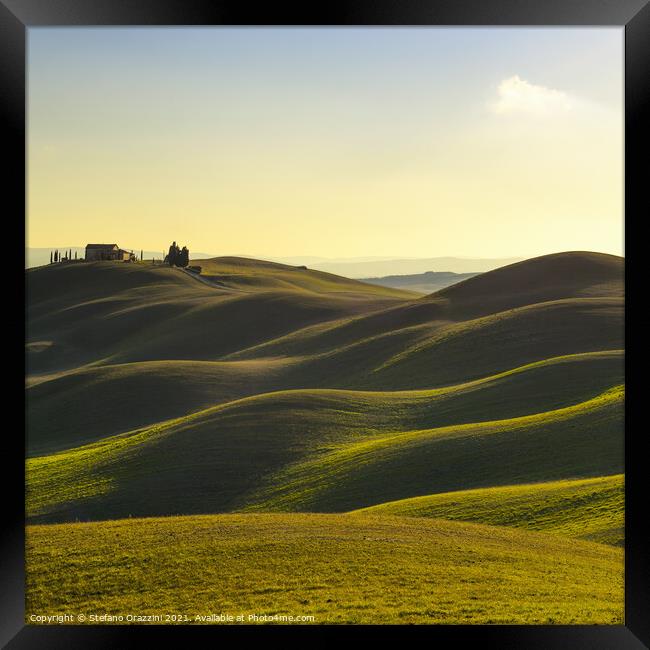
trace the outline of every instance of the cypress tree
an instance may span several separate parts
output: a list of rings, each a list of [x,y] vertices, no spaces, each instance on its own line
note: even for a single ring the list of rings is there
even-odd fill
[[[53,253],[51,250],[50,257],[50,264],[54,263],[53,262]]]
[[[168,262],[170,267],[175,265],[177,257],[177,252],[178,248],[175,241],[174,241],[170,247],[169,249],[168,258]]]

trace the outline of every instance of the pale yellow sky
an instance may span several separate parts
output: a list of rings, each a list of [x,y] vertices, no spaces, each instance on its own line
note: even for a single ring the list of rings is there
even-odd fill
[[[27,234],[29,247],[74,246],[92,242],[114,242],[130,247],[161,251],[173,238],[203,252],[266,256],[313,255],[345,257],[377,255],[415,257],[450,255],[486,257],[531,256],[562,250],[593,250],[623,254],[623,180],[622,31],[618,29],[310,29],[299,30],[257,29],[47,29],[29,29],[28,216]]]

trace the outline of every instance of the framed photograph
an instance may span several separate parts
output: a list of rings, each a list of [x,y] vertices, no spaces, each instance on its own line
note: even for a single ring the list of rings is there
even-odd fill
[[[10,648],[122,648],[152,643],[151,635],[199,645],[234,635],[365,627],[418,629],[440,643],[468,643],[497,648],[649,648],[648,540],[641,531],[647,482],[640,445],[644,430],[634,426],[635,381],[626,389],[626,280],[636,275],[626,258],[626,225],[646,214],[647,134],[642,127],[648,102],[650,10],[645,1],[355,3],[300,12],[236,7],[234,3],[0,0],[3,120],[8,196],[25,242],[25,263],[15,284],[23,290],[25,439],[8,430],[6,463],[20,470],[7,498],[0,642]]]

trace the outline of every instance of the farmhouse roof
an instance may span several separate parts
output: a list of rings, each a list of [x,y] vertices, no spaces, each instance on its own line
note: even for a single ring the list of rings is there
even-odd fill
[[[117,244],[87,244],[86,247],[88,249],[111,249],[118,248]]]

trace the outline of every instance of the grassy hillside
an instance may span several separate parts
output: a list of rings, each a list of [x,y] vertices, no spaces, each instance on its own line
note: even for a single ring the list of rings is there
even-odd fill
[[[572,252],[528,260],[477,276],[424,297],[301,268],[242,258],[202,259],[202,279],[180,270],[145,264],[106,263],[57,265],[28,270],[27,490],[29,611],[44,613],[68,609],[113,612],[253,610],[258,613],[312,614],[324,622],[616,623],[622,621],[623,527],[623,259],[594,253]]]
[[[508,288],[493,289],[495,272],[503,282],[523,274],[520,267],[506,274],[504,270],[490,272],[418,301],[396,291],[337,277],[248,259],[237,265],[213,262],[223,277],[247,278],[207,286],[186,273],[162,267],[111,263],[64,265],[28,270],[28,344],[30,373],[54,373],[89,364],[155,360],[215,360],[340,353],[342,347],[365,348],[379,338],[418,348],[459,326],[461,331],[482,329],[481,316],[507,321],[510,312],[494,315],[507,299],[506,307],[534,305],[541,289],[535,285],[509,299]],[[505,339],[507,345],[511,332],[533,341],[549,330],[545,321],[559,319],[567,323],[563,330],[545,335],[551,351],[538,345],[526,359],[508,359],[509,367],[555,355],[622,347],[621,262],[576,275],[562,291],[557,287],[541,297],[570,300],[554,307],[539,305],[532,312],[512,313],[513,323],[502,323],[507,332],[493,331],[499,327],[493,322],[484,337],[489,351],[494,335]],[[367,373],[405,351],[397,346],[389,356],[373,354],[362,365]],[[575,335],[577,328],[592,338],[584,343]],[[477,377],[500,368],[481,368]],[[554,277],[546,260],[542,270]],[[459,376],[442,381],[459,381],[468,378]],[[472,316],[470,329],[463,321]],[[263,314],[264,328],[257,321]],[[224,272],[239,269],[239,275]]]
[[[452,322],[433,318],[439,306],[426,300],[399,302],[397,307],[376,310],[368,316],[341,316],[341,305],[331,303],[331,294],[265,291],[248,293],[213,289],[178,271],[153,266],[104,263],[88,265],[54,266],[42,270],[47,276],[67,273],[59,301],[72,304],[62,309],[44,309],[49,300],[37,301],[30,316],[28,353],[33,386],[29,390],[31,449],[55,449],[63,432],[73,444],[124,431],[243,396],[280,389],[324,387],[381,390],[424,389],[478,379],[546,358],[623,347],[623,303],[621,298],[570,299],[527,306],[467,321]],[[88,282],[96,273],[100,290],[116,294],[88,301]],[[27,275],[36,296],[43,279],[35,269]],[[263,315],[264,328],[255,315]],[[46,296],[54,295],[50,284]]]
[[[245,290],[235,286],[208,286],[187,273],[162,266],[103,262],[86,264],[56,265],[27,270],[29,373],[45,373],[98,362],[102,363],[167,359],[210,360],[315,323],[375,310],[410,299],[411,294],[320,273],[297,270],[300,284],[268,285],[264,280],[265,263],[261,262],[259,270],[251,263],[245,268],[258,271]],[[264,328],[260,327],[258,319],[264,315]]]
[[[616,296],[622,296],[624,283],[624,259],[618,256],[588,252],[566,252],[538,257],[513,264],[468,279],[431,295],[429,299],[440,304],[457,317],[462,314],[464,318],[493,313],[527,305],[570,298]]]
[[[201,266],[201,277],[220,287],[246,291],[275,291],[279,290],[304,291],[320,294],[327,293],[339,293],[357,296],[387,297],[401,299],[416,298],[417,294],[408,290],[377,285],[370,285],[361,280],[354,280],[326,272],[311,270],[301,266],[291,266],[269,261],[235,257],[218,257],[204,260],[194,260],[193,264]]]
[[[248,498],[247,510],[319,511],[323,512],[344,511],[415,496],[472,488],[612,474],[623,472],[623,391],[614,389],[592,400],[558,410],[510,419],[448,426],[422,431],[403,431],[336,447],[280,470],[265,481],[266,485]]]
[[[286,394],[266,393],[274,389],[308,383],[312,364],[295,359],[229,362],[157,362],[98,367],[83,370],[31,387],[27,393],[30,416],[28,435],[28,452],[30,456],[66,449],[167,419],[181,417],[203,409],[258,394],[255,399],[239,403],[228,409],[228,420],[255,424],[270,411],[273,425],[286,429],[301,427],[317,428],[322,434],[333,426],[344,432],[340,419],[347,413],[345,428],[381,431],[428,427],[524,415],[542,409],[551,409],[585,400],[623,381],[623,351],[606,351],[554,358],[469,382],[433,390],[380,392],[297,390]],[[322,383],[316,374],[311,381],[316,386]]]
[[[540,327],[548,317],[545,310],[554,306],[576,312],[563,314],[570,322],[587,317],[602,304],[607,317],[618,317],[616,336],[620,342],[623,327],[620,316],[623,294],[623,259],[615,256],[592,253],[565,253],[537,258],[485,273],[428,296],[364,315],[336,321],[305,330],[241,353],[255,356],[293,353],[297,349],[310,352],[323,352],[384,335],[391,335],[400,330],[422,327],[420,334],[426,337],[445,327],[471,322],[481,322],[482,318],[489,316],[494,320],[506,318],[512,313],[519,315],[530,315],[531,327]],[[569,342],[576,345],[581,340],[573,334]],[[533,312],[516,311],[529,306]],[[591,330],[590,323],[581,323]]]
[[[225,362],[197,361],[156,361],[88,367],[28,387],[27,394],[29,421],[27,446],[29,455],[49,453],[168,419],[178,417],[222,403],[271,390],[285,383],[293,362],[289,360],[277,360]]]
[[[623,325],[624,304],[622,299],[593,298],[556,301],[523,307],[476,319],[438,328],[430,335],[415,341],[384,361],[365,382],[368,387],[399,384],[402,388],[417,388],[454,382],[502,371],[512,367],[552,357],[576,353],[622,348],[624,335]]]
[[[429,394],[383,395],[325,391],[290,391],[249,398],[51,455],[28,460],[28,515],[41,521],[110,518],[186,513],[220,512],[243,508],[268,510],[343,511],[407,497],[474,487],[615,473],[622,471],[623,458],[622,425],[622,390],[611,390],[587,401],[551,411],[500,420],[450,425],[449,421],[467,422],[477,412],[497,413],[508,409],[507,388],[495,389],[504,377],[483,384]],[[511,376],[513,396],[519,392],[516,373]],[[436,428],[424,429],[426,423],[436,423]],[[550,392],[547,399],[558,399]]]
[[[287,334],[229,354],[225,358],[234,360],[288,356],[314,356],[314,370],[329,386],[342,379],[341,367],[345,367],[346,387],[389,389],[425,388],[463,381],[554,356],[623,347],[623,259],[614,256],[591,253],[565,253],[537,258],[480,275],[421,299],[400,304],[368,314],[343,318],[295,330]]]
[[[430,519],[314,514],[310,515],[230,515],[136,520],[27,527],[27,615],[63,612],[125,614],[189,613],[191,617],[216,613],[269,615],[314,616],[314,623],[422,623],[621,624],[623,607],[623,570],[621,549],[531,532]]]
[[[609,544],[622,545],[624,541],[624,476],[621,474],[588,479],[559,481],[442,493],[389,502],[356,511],[364,514],[440,518],[514,527],[547,532],[575,538],[585,539]]]

